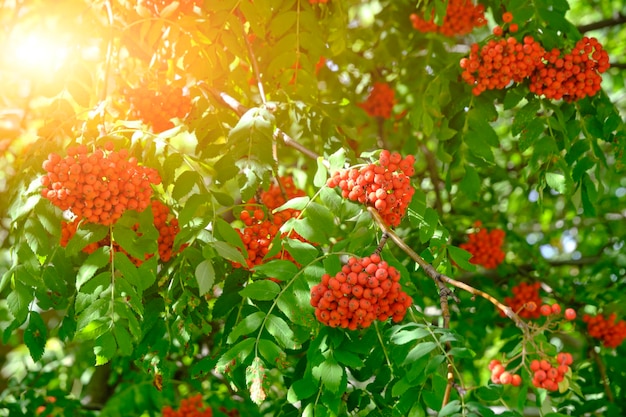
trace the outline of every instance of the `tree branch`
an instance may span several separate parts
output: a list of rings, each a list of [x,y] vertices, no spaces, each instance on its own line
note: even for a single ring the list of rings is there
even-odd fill
[[[611,17],[600,21],[584,25],[581,25],[577,27],[580,33],[584,33],[590,31],[618,25],[626,23],[626,16],[623,12],[619,12]]]
[[[458,281],[439,272],[430,264],[427,262],[401,239],[397,234],[386,225],[378,212],[375,208],[368,206],[367,209],[378,226],[383,232],[388,234],[391,239],[413,260],[422,268],[427,275],[437,282],[440,281],[468,292],[474,295],[479,296],[489,301],[500,310],[508,317],[526,334],[529,332],[528,324],[518,316],[512,308],[503,304],[494,297],[482,291],[462,282]]]
[[[207,85],[205,82],[201,81],[198,85],[205,91],[209,93],[240,116],[249,110],[233,97],[223,92],[221,92]],[[276,128],[274,132],[274,137],[282,140],[285,145],[293,148],[305,155],[316,160],[321,157],[320,155],[302,145],[280,129]],[[327,168],[330,166],[328,161],[324,159],[322,162]]]

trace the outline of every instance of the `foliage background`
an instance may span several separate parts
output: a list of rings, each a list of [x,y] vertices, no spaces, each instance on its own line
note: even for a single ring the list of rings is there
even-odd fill
[[[306,148],[330,161],[330,170],[364,162],[370,152],[383,148],[416,155],[415,195],[409,214],[397,231],[407,244],[442,272],[502,299],[521,281],[542,281],[544,299],[575,308],[579,313],[614,312],[624,318],[626,211],[624,57],[626,34],[623,1],[486,1],[488,24],[465,37],[449,38],[413,30],[408,14],[433,7],[441,19],[445,2],[385,1],[333,1],[315,6],[306,1],[206,1],[192,13],[150,14],[128,1],[4,1],[2,5],[0,147],[1,263],[0,300],[1,345],[0,414],[30,416],[43,404],[51,415],[159,415],[162,407],[198,391],[213,408],[238,409],[242,415],[425,415],[428,408],[444,415],[492,415],[494,410],[508,410],[509,415],[624,415],[624,346],[609,350],[587,335],[581,319],[545,337],[556,349],[571,351],[576,360],[570,390],[548,396],[526,385],[519,389],[489,385],[488,360],[519,351],[520,333],[508,319],[500,318],[489,302],[458,291],[459,303],[452,302],[450,329],[443,329],[437,286],[400,249],[388,243],[382,255],[399,270],[416,306],[402,324],[381,323],[364,332],[343,332],[316,324],[307,293],[324,271],[337,272],[343,254],[368,255],[376,248],[381,233],[365,211],[322,186],[328,173],[323,164],[273,136],[278,128]],[[126,296],[97,280],[109,254],[87,256],[79,251],[91,236],[85,234],[66,250],[59,247],[61,213],[39,195],[43,159],[76,143],[103,145],[108,139],[160,172],[163,182],[156,194],[175,211],[182,227],[176,243],[189,245],[169,263],[150,262],[138,270],[121,261],[115,265],[133,296],[127,308],[99,301]],[[612,68],[603,76],[603,92],[575,103],[552,102],[532,96],[524,84],[474,97],[460,78],[459,62],[473,42],[483,42],[506,9],[520,20],[520,35],[532,34],[547,47],[568,47],[583,34],[597,37],[611,56]],[[276,262],[252,273],[232,268],[231,260],[239,259],[238,213],[259,187],[267,188],[273,175],[291,174],[312,200],[293,227],[313,244],[285,242],[303,269]],[[172,129],[157,133],[131,116],[124,90],[141,84],[185,86],[194,109]],[[476,220],[506,230],[506,261],[496,270],[463,271],[453,266],[451,255]],[[360,107],[374,81],[388,82],[397,93],[393,119],[371,119]],[[459,388],[447,409],[441,410],[447,362],[453,363]],[[259,407],[251,401],[249,370],[264,373],[267,398]],[[52,43],[38,56],[23,54],[32,33]],[[243,116],[222,100],[223,92],[251,110]],[[397,343],[399,333],[417,329],[410,344]],[[258,293],[240,293],[245,282],[257,283]],[[456,354],[452,361],[443,344],[451,340]],[[413,361],[405,361],[409,349],[421,346]],[[65,45],[64,52],[54,55],[54,43]],[[128,214],[126,226],[141,217]],[[264,279],[278,276],[280,286]]]

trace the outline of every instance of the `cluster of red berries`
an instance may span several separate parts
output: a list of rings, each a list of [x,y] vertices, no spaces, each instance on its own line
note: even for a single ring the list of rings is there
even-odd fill
[[[556,361],[556,366],[545,359],[531,361],[530,365],[530,369],[533,373],[532,384],[536,387],[545,389],[549,391],[554,391],[558,390],[558,386],[570,369],[570,365],[573,363],[573,359],[570,353],[561,352],[557,354]]]
[[[268,190],[262,191],[259,196],[260,203],[266,207],[271,211],[281,206],[287,201],[297,197],[301,197],[306,195],[306,193],[295,185],[293,178],[288,176],[283,176],[278,178],[277,183],[273,183]],[[257,203],[255,199],[251,199],[248,203],[253,204]]]
[[[130,104],[131,114],[129,117],[142,120],[145,124],[150,125],[156,134],[174,127],[173,118],[185,118],[191,110],[191,99],[188,91],[182,88],[169,85],[161,86],[158,90],[143,86],[125,90],[125,94],[126,98]]]
[[[379,254],[375,253],[367,257],[361,258],[351,257],[338,273],[333,278],[328,274],[323,274],[321,283],[313,287],[311,291],[311,304],[315,309],[315,316],[322,323],[329,326],[346,328],[352,330],[369,327],[374,320],[384,321],[391,317],[394,322],[398,322],[403,319],[407,310],[413,303],[412,298],[403,291],[399,282],[400,274],[396,269],[382,260]]]
[[[511,385],[516,387],[521,385],[522,380],[521,376],[517,374],[513,374],[507,371],[502,363],[498,359],[493,359],[489,365],[489,369],[491,372],[491,380],[494,384]]]
[[[605,347],[612,348],[619,347],[626,337],[626,321],[622,320],[616,322],[616,313],[612,313],[607,316],[601,314],[594,316],[586,314],[583,316],[583,320],[587,325],[587,330],[589,335],[602,341],[602,342]]]
[[[570,53],[561,56],[562,52],[556,48],[544,54],[544,60],[530,78],[530,91],[540,96],[542,95],[549,99],[563,99],[569,102],[575,101],[588,96],[592,96],[599,91],[602,78],[600,74],[604,73],[610,67],[608,55],[596,38],[583,37],[576,44]]]
[[[464,81],[473,87],[471,92],[476,96],[487,90],[505,88],[512,83],[520,83],[529,78],[529,90],[539,96],[543,95],[549,99],[562,99],[571,102],[593,95],[600,90],[601,74],[609,68],[609,57],[596,38],[584,37],[577,43],[570,53],[564,54],[557,47],[548,53],[532,36],[525,36],[522,43],[512,36],[502,38],[505,31],[500,25],[493,28],[493,34],[500,39],[491,39],[482,48],[475,42],[471,47],[469,57],[461,59],[460,65],[463,70],[461,75]],[[502,15],[510,33],[517,33],[518,25],[512,22],[513,16],[509,11]]]
[[[168,206],[157,200],[153,200],[151,204],[154,220],[154,226],[159,231],[159,236],[157,241],[158,247],[159,258],[162,262],[166,262],[171,259],[173,252],[174,240],[179,231],[178,219],[172,217]],[[70,222],[62,222],[61,229],[61,240],[60,245],[65,248],[70,240],[76,233],[80,222],[77,218]],[[111,245],[110,235],[97,242],[92,243],[83,248],[83,252],[90,254],[99,248]],[[127,254],[129,258],[136,266],[140,266],[144,261],[151,258],[154,254],[146,254],[144,259],[139,259]],[[115,252],[122,252],[126,253],[117,242],[113,242],[113,248]],[[138,230],[139,225],[135,225],[133,230]]]
[[[512,308],[521,318],[535,319],[541,317],[541,314],[537,306],[542,305],[542,300],[538,293],[541,286],[540,282],[528,283],[523,282],[512,288],[513,297],[506,297],[504,300],[505,304]],[[505,316],[505,314],[500,310],[500,315]]]
[[[506,88],[512,82],[521,82],[532,75],[542,63],[542,58],[545,52],[544,48],[530,36],[525,36],[522,43],[518,42],[516,38],[510,37],[491,40],[481,48],[476,42],[471,47],[469,58],[461,58],[460,65],[463,70],[461,76],[466,83],[473,86],[472,93],[477,96],[487,90]]]
[[[272,242],[279,232],[283,224],[291,218],[299,216],[300,211],[293,209],[282,210],[273,214],[269,220],[264,210],[254,207],[257,202],[256,198],[248,201],[246,209],[241,212],[240,218],[246,227],[237,231],[246,247],[247,253],[246,268],[251,270],[254,266],[266,262],[265,257],[269,252]],[[268,190],[260,193],[259,200],[270,212],[284,204],[287,200],[305,195],[304,191],[296,187],[291,177],[280,177],[277,184],[273,184]],[[294,260],[287,251],[281,251],[272,259],[281,259]],[[305,240],[295,232],[291,232],[288,237],[296,239]],[[234,261],[233,266],[237,268],[244,266]]]
[[[501,229],[494,229],[490,231],[481,227],[483,222],[477,221],[474,224],[476,231],[468,235],[469,241],[458,246],[472,254],[470,260],[471,264],[480,265],[488,269],[493,269],[503,262],[505,255],[501,248],[504,242],[505,232]]]
[[[484,5],[480,4],[476,5],[470,0],[449,0],[442,26],[439,26],[434,23],[434,10],[428,20],[414,13],[409,16],[412,24],[415,29],[423,33],[432,32],[437,32],[449,37],[470,34],[475,27],[481,27],[487,23],[484,14]]]
[[[202,7],[203,3],[203,0],[139,0],[139,5],[140,5],[149,10],[156,16],[160,15],[166,8],[170,7],[172,3],[177,2],[179,12],[185,14],[189,14],[193,12],[194,6]]]
[[[395,104],[395,92],[386,82],[375,82],[372,87],[365,101],[358,104],[370,117],[380,117],[386,119],[390,119],[393,107]]]
[[[266,260],[265,258],[270,250],[272,242],[279,232],[282,225],[293,216],[297,216],[300,211],[292,210],[286,210],[274,214],[271,219],[266,218],[266,214],[262,209],[257,209],[253,211],[243,210],[240,215],[240,218],[246,226],[241,230],[236,229],[246,247],[246,269],[253,269],[255,265],[263,264]],[[284,259],[293,260],[287,251],[282,251],[276,255],[271,259]],[[245,267],[236,262],[232,262],[235,268]],[[298,238],[297,233],[293,232],[289,237]]]
[[[545,317],[552,316],[561,315],[562,309],[560,305],[556,303],[552,304],[543,304],[539,307],[538,311],[540,315]],[[569,321],[576,319],[576,314],[575,310],[571,308],[567,308],[564,313],[564,318]],[[537,305],[533,302],[526,303],[526,309],[530,311],[534,311],[537,309]]]
[[[354,168],[335,172],[327,182],[329,188],[340,187],[343,197],[375,208],[380,214],[385,223],[392,226],[399,225],[415,191],[411,184],[409,177],[414,174],[414,163],[415,159],[413,155],[408,155],[405,159],[397,152],[391,153],[384,149],[380,154],[378,164],[370,164],[358,169]]]
[[[178,410],[173,410],[171,406],[166,406],[162,408],[162,417],[212,417],[213,413],[211,408],[203,404],[202,396],[198,393],[197,395],[181,400],[180,406]]]
[[[129,157],[128,150],[113,151],[113,143],[107,143],[103,149],[97,149],[90,153],[85,145],[69,146],[65,159],[53,152],[43,163],[43,169],[48,172],[40,178],[43,188],[41,192],[43,197],[49,200],[56,206],[63,210],[70,210],[80,221],[110,225],[116,222],[128,208],[140,212],[147,208],[153,193],[153,186],[161,182],[158,172],[154,169],[138,165],[137,158]]]

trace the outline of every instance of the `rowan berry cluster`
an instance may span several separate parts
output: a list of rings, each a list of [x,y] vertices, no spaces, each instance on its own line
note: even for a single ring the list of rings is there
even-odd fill
[[[213,413],[211,408],[203,404],[202,396],[198,393],[197,395],[181,400],[180,406],[178,410],[173,410],[171,406],[166,406],[162,408],[162,417],[212,417]]]
[[[154,219],[154,226],[159,231],[159,236],[157,241],[158,247],[159,259],[163,262],[167,262],[171,259],[173,252],[174,240],[179,231],[178,220],[171,215],[169,207],[158,200],[152,200],[151,207]],[[75,235],[80,224],[80,219],[76,218],[71,222],[62,222],[61,227],[61,237],[60,246],[66,247],[70,239]],[[107,235],[104,239],[88,244],[82,251],[89,254],[101,247],[111,246],[111,237]],[[146,260],[151,258],[154,254],[146,254],[144,259],[138,259],[128,254],[117,242],[113,242],[113,251],[126,253],[131,261],[138,267]],[[138,231],[139,225],[134,225],[133,229]]]
[[[475,42],[471,47],[469,57],[461,59],[460,65],[463,70],[461,76],[464,81],[473,87],[471,92],[476,96],[487,90],[496,89],[503,89],[513,83],[521,83],[528,78],[530,91],[539,96],[557,100],[562,99],[569,102],[593,95],[600,90],[601,76],[609,67],[609,57],[596,38],[584,37],[578,41],[570,53],[564,53],[556,48],[548,52],[531,36],[525,36],[522,44],[513,36],[502,37],[506,31],[516,33],[519,25],[512,23],[513,15],[508,11],[502,15],[506,26],[497,26],[492,30],[497,39],[492,39],[481,47]]]
[[[482,47],[475,43],[471,47],[469,58],[461,58],[460,65],[463,70],[461,76],[466,83],[473,86],[472,93],[477,96],[486,90],[503,89],[513,82],[521,82],[532,75],[542,63],[542,58],[545,52],[544,48],[530,36],[524,36],[522,44],[516,38],[510,37],[490,40]]]
[[[157,133],[173,128],[174,124],[171,119],[178,118],[182,119],[186,117],[191,109],[191,99],[188,92],[182,88],[169,85],[165,85],[158,89],[154,89],[144,86],[125,90],[125,96],[130,105],[131,113],[130,117],[141,120],[146,124],[151,126],[153,131]]]
[[[542,316],[540,310],[538,306],[542,305],[542,301],[539,295],[539,290],[541,286],[540,282],[528,283],[523,282],[512,288],[513,297],[506,297],[504,300],[505,304],[512,308],[521,318],[536,319]],[[502,317],[506,316],[501,310],[500,313]]]
[[[370,117],[380,117],[386,119],[390,119],[393,107],[395,104],[395,92],[386,82],[375,82],[370,91],[368,96],[364,102],[358,104]]]
[[[380,214],[385,223],[392,226],[399,225],[415,191],[411,185],[409,177],[414,174],[413,164],[415,160],[412,154],[403,159],[400,153],[383,150],[380,154],[378,164],[370,164],[358,169],[354,168],[336,171],[326,183],[330,188],[339,187],[343,197],[375,208]]]
[[[375,253],[367,257],[361,258],[351,257],[338,273],[333,278],[328,274],[323,274],[321,283],[311,288],[311,304],[315,309],[315,317],[324,324],[333,327],[340,327],[352,330],[369,327],[374,320],[384,321],[391,317],[394,322],[399,322],[404,318],[406,311],[412,304],[412,298],[401,289],[399,272],[382,260],[379,254]]]
[[[304,191],[298,188],[295,184],[292,177],[286,176],[278,177],[277,183],[272,184],[269,189],[261,192],[259,196],[260,203],[266,207],[271,211],[283,205],[286,201],[297,197],[301,197],[307,195]],[[257,203],[254,198],[247,202],[251,204]]]
[[[575,101],[599,92],[602,79],[601,74],[607,71],[610,65],[608,55],[596,38],[583,37],[574,47],[570,53],[564,54],[556,48],[544,54],[544,61],[538,67],[530,78],[529,90],[540,96],[542,95],[549,99],[562,99],[569,102]]]
[[[505,232],[500,229],[494,229],[490,231],[482,227],[482,222],[476,221],[474,224],[476,231],[468,235],[469,241],[459,245],[459,247],[471,253],[470,263],[477,265],[481,265],[488,269],[493,269],[503,262],[505,255],[501,248],[504,242]]]
[[[152,12],[156,16],[161,15],[162,12],[173,3],[176,2],[178,3],[178,9],[180,13],[186,14],[190,14],[193,12],[194,6],[202,7],[204,0],[139,0],[139,4]]]
[[[519,374],[514,374],[506,370],[504,365],[498,359],[493,359],[489,365],[489,369],[491,372],[491,380],[494,384],[511,385],[516,387],[521,385],[522,379]]]
[[[432,32],[437,32],[449,37],[470,34],[475,27],[481,27],[487,23],[484,14],[484,7],[482,4],[474,5],[471,0],[449,0],[442,26],[439,26],[434,23],[434,10],[429,19],[414,13],[409,16],[412,24],[415,29],[423,33]]]
[[[617,317],[615,313],[612,313],[607,316],[600,314],[593,316],[586,314],[583,316],[583,320],[587,325],[587,330],[590,336],[600,340],[605,347],[612,348],[619,347],[626,337],[626,321],[622,320],[616,322]]]
[[[279,232],[283,224],[289,219],[300,215],[300,210],[288,209],[279,211],[267,218],[265,210],[255,207],[257,200],[253,198],[249,200],[245,209],[240,213],[240,219],[246,226],[242,229],[237,231],[247,249],[246,268],[251,270],[254,266],[266,262],[265,257],[270,250],[272,242]],[[268,190],[260,193],[259,199],[266,208],[270,212],[281,206],[289,199],[305,195],[304,191],[296,187],[291,177],[280,177],[277,184],[273,184]],[[282,259],[293,260],[290,254],[283,249],[271,259]],[[293,230],[288,237],[304,241],[302,237]],[[233,261],[233,266],[237,268],[245,266]],[[288,235],[283,233],[283,237]]]
[[[150,203],[153,191],[152,186],[161,182],[158,172],[154,169],[138,165],[137,158],[129,157],[128,150],[113,151],[113,143],[108,143],[103,150],[99,148],[90,153],[85,145],[79,145],[68,148],[65,159],[53,152],[43,163],[43,169],[48,172],[40,178],[43,188],[41,192],[43,197],[49,200],[56,206],[63,210],[69,210],[81,221],[106,225],[114,224],[126,210],[143,211]]]
[[[549,361],[545,359],[534,359],[530,364],[530,369],[533,374],[532,382],[535,387],[543,388],[549,391],[554,391],[558,390],[558,386],[570,369],[570,365],[573,363],[573,359],[570,353],[561,352],[557,354],[556,360],[556,364],[553,364]]]

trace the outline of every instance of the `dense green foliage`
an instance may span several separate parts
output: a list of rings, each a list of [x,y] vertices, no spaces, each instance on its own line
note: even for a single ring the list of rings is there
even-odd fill
[[[483,1],[486,22],[465,35],[453,36],[415,30],[409,15],[432,16],[443,25],[447,1],[361,1],[253,0],[156,1],[68,0],[49,2],[3,1],[0,18],[5,29],[0,35],[0,365],[0,416],[64,415],[87,416],[161,416],[163,407],[199,393],[217,416],[236,409],[243,416],[424,416],[625,415],[626,411],[626,347],[603,344],[587,327],[588,316],[615,314],[617,322],[626,318],[626,154],[624,79],[626,39],[622,1]],[[598,38],[613,66],[602,75],[602,90],[580,100],[550,100],[531,93],[528,78],[476,95],[462,77],[461,59],[469,55],[473,42],[481,46],[496,38],[491,32],[508,11],[519,28],[504,34],[521,42],[529,35],[545,49],[569,52],[583,36]],[[406,314],[352,330],[321,324],[311,304],[311,291],[325,275],[336,276],[350,257],[367,257],[376,252],[400,274],[399,284],[414,302]],[[377,163],[382,149],[413,157],[408,211],[391,231],[374,211],[343,196],[326,182],[339,170]],[[83,172],[58,182],[108,187],[132,165],[137,179],[125,200],[94,192],[77,229],[71,232],[58,189],[48,195],[53,153],[67,157]],[[575,309],[578,318],[528,318],[523,307],[512,315],[502,304],[520,283],[540,283],[540,302]],[[478,231],[477,220],[484,230],[501,230],[503,261],[490,269],[471,263],[467,235]],[[534,387],[531,359],[554,359],[559,351],[571,353],[574,362],[555,392]],[[261,232],[270,254],[254,262],[244,231],[248,209],[274,219],[281,232]],[[496,358],[522,376],[521,386],[493,384],[488,366]],[[127,210],[112,224],[90,215],[101,204],[130,208],[145,201],[148,210]],[[99,149],[98,160],[111,162],[111,170],[88,179],[87,158]],[[292,177],[298,191],[275,186],[278,178]],[[271,206],[262,196],[278,189]],[[150,197],[164,204],[150,210]],[[149,177],[149,187],[137,184]]]

